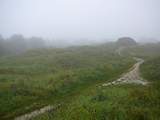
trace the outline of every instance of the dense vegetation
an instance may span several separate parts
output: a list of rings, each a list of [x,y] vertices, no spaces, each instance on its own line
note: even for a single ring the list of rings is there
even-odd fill
[[[159,102],[157,98],[153,98],[152,92],[149,87],[140,86],[134,85],[123,85],[121,86],[112,86],[104,88],[100,88],[96,87],[91,89],[89,89],[75,99],[72,100],[72,102],[60,108],[56,111],[49,113],[40,116],[33,120],[53,120],[51,119],[58,120],[108,120],[158,120],[159,118]]]
[[[73,47],[61,49],[45,49],[29,51],[24,54],[15,56],[6,56],[0,58],[0,98],[0,119],[10,119],[14,117],[25,113],[49,104],[53,104],[64,102],[68,100],[68,102],[74,98],[74,96],[78,96],[85,91],[90,87],[92,88],[99,83],[116,78],[125,71],[130,68],[134,61],[130,58],[126,58],[118,56],[115,52],[115,48],[110,45],[101,45],[99,46],[91,46]]]
[[[31,50],[23,54],[11,56],[5,56],[0,58],[0,120],[9,120],[24,113],[29,112],[47,105],[53,105],[62,104],[62,106],[55,110],[32,119],[37,120],[113,120],[159,120],[160,96],[159,92],[160,84],[159,80],[160,78],[160,58],[154,56],[159,56],[159,44],[149,44],[141,46],[136,46],[124,49],[123,56],[119,56],[116,52],[117,48],[117,44],[109,43],[108,44],[92,46],[82,46],[76,47],[43,49]],[[146,80],[151,81],[149,85],[145,86],[130,84],[105,87],[102,87],[102,83],[117,79],[120,75],[128,70],[135,62],[132,58],[132,56],[138,56],[147,60],[141,67],[141,73]]]
[[[142,67],[141,66],[142,70],[142,73],[145,78],[149,80],[154,84],[158,84],[156,83],[160,82],[160,57],[155,57],[157,58],[153,58],[144,63]]]
[[[15,34],[9,38],[3,38],[0,34],[0,56],[10,55],[22,53],[30,49],[41,48],[47,47],[46,46],[46,44],[42,38],[38,37],[25,38],[23,35],[17,34]]]
[[[160,87],[160,58],[152,58],[156,55],[150,54],[150,53],[157,50],[156,44],[155,48],[149,48],[149,49],[153,50],[148,53],[146,52],[144,53],[145,57],[142,53],[143,49],[147,47],[148,48],[148,44],[147,46],[143,46],[140,51],[136,50],[133,54],[140,56],[146,58],[148,60],[142,65],[141,70],[142,76],[150,82],[150,84],[146,86],[136,85],[121,85],[105,87],[100,87],[94,86],[85,90],[86,91],[82,92],[80,96],[75,98],[69,103],[65,105],[56,111],[42,115],[34,119],[35,120],[53,120],[51,119],[58,120],[112,120],[158,120],[159,118],[160,112],[159,107],[160,109],[160,93],[159,95]],[[158,56],[159,55],[157,51],[156,56]],[[148,49],[146,50],[149,51]]]
[[[140,57],[146,59],[150,59],[156,57],[160,55],[160,43],[147,43],[149,44],[145,44],[132,47],[128,47],[126,50],[125,52],[124,50],[125,53],[131,55],[131,56],[135,56]]]

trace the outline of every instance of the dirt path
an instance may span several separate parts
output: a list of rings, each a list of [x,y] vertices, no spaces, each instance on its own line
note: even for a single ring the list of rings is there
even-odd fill
[[[132,83],[137,84],[146,85],[149,83],[143,79],[140,75],[139,69],[140,65],[144,62],[144,60],[140,58],[133,58],[138,62],[135,64],[134,65],[130,71],[124,74],[118,79],[112,82],[106,83],[105,83],[101,86],[107,86],[121,84],[128,84]]]
[[[60,104],[59,104],[55,106],[48,105],[50,106],[46,106],[40,109],[34,111],[30,113],[26,113],[26,114],[15,118],[14,120],[29,120],[37,116],[47,112],[53,111],[60,107],[62,105]]]

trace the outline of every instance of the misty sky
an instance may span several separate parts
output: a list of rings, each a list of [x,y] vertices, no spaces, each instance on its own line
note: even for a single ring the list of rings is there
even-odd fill
[[[0,34],[5,37],[9,37],[11,35],[16,33],[20,33],[27,37],[34,36],[39,36],[47,38],[67,38],[65,39],[74,38],[79,39],[81,38],[94,39],[117,38],[123,36],[130,36],[136,38],[140,38],[147,37],[160,39],[160,0],[0,0]]]

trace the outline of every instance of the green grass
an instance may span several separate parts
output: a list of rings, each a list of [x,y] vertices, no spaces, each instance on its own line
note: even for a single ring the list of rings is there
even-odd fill
[[[56,111],[39,116],[32,120],[76,120],[129,120],[159,120],[160,118],[160,109],[159,111],[160,105],[160,81],[157,69],[160,69],[160,67],[158,66],[160,62],[159,58],[155,58],[157,59],[150,60],[143,64],[142,68],[141,66],[141,71],[145,71],[146,72],[142,72],[142,75],[151,82],[153,82],[146,86],[136,85],[121,85],[105,87],[93,86],[87,89],[83,92],[77,97],[73,99],[69,102],[61,107]],[[157,66],[159,68],[155,69],[153,69]],[[155,71],[151,74],[147,74],[151,72]]]
[[[88,88],[83,91],[77,96],[69,101],[57,110],[52,112],[41,115],[33,119],[34,120],[89,120],[159,120],[160,118],[160,109],[159,111],[160,105],[160,58],[152,58],[155,56],[159,56],[157,55],[159,54],[155,55],[148,53],[149,54],[146,53],[141,56],[139,52],[138,51],[138,56],[146,59],[146,62],[142,65],[140,69],[141,73],[142,76],[150,82],[150,84],[146,86],[138,85],[121,85],[105,87],[100,87],[101,84],[96,84],[98,85],[88,87]],[[152,52],[155,51],[154,49]]]
[[[150,87],[146,87],[134,85],[123,85],[121,86],[116,86],[100,88],[96,87],[93,87],[89,89],[85,90],[85,93],[83,93],[74,99],[73,99],[68,103],[64,105],[57,110],[50,113],[47,113],[36,118],[33,120],[76,120],[127,120],[158,120],[159,118],[159,105],[158,107],[156,101],[153,101],[153,96],[150,90]]]
[[[127,50],[123,52],[127,55],[128,54],[132,56],[135,56],[140,57],[146,59],[150,59],[155,57],[160,56],[160,51],[159,53],[160,49],[160,43],[147,43],[149,44],[140,45],[133,47],[131,47],[127,48]]]
[[[43,49],[39,50],[29,51],[24,54],[15,56],[7,56],[0,58],[0,119],[5,120],[12,119],[16,116],[18,116],[49,104],[54,104],[63,102],[68,99],[69,102],[75,96],[81,95],[81,92],[89,88],[105,81],[110,80],[117,77],[125,71],[131,67],[134,62],[130,57],[126,58],[115,55],[115,48],[111,48],[110,45],[102,45],[100,46],[91,46],[73,47],[61,49]]]
[[[141,75],[152,83],[147,86],[135,85],[121,85],[105,87],[101,87],[102,83],[108,82],[117,79],[120,75],[128,70],[135,62],[130,55],[121,57],[116,54],[116,46],[112,44],[107,44],[103,45],[74,47],[57,49],[42,49],[29,51],[24,54],[15,56],[6,56],[0,58],[0,120],[9,120],[15,117],[50,104],[55,105],[62,102],[62,106],[56,110],[39,116],[32,120],[106,120],[158,120],[160,112],[160,91],[160,71],[160,58],[152,58],[159,55],[159,53],[151,54],[158,50],[158,46],[154,49],[149,46],[141,46],[129,49],[128,52],[134,51],[134,55],[144,58],[147,60],[141,67]],[[147,51],[153,50],[148,53]]]
[[[158,58],[153,58],[144,63],[142,67],[141,66],[143,76],[147,79],[151,81],[152,82],[159,82],[160,80],[160,57],[156,57]]]

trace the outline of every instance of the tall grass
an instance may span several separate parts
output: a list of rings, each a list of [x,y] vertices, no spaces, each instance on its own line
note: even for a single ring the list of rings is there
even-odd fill
[[[101,46],[93,46],[73,47],[62,49],[46,49],[31,51],[29,51],[24,54],[15,56],[11,56],[0,58],[0,119],[2,120],[13,119],[14,117],[44,106],[50,104],[55,104],[58,102],[65,102],[68,98],[68,101],[76,96],[78,96],[84,91],[88,88],[96,85],[105,81],[110,80],[117,77],[122,73],[128,69],[134,62],[131,58],[126,58],[115,55],[115,48],[105,45]]]
[[[159,120],[160,118],[160,79],[160,59],[159,57],[155,58],[150,57],[153,59],[149,59],[141,66],[140,71],[141,71],[141,75],[150,82],[147,86],[135,85],[121,85],[104,87],[96,86],[91,86],[86,89],[79,94],[79,95],[72,99],[62,107],[57,110],[50,113],[47,113],[38,117],[33,119],[34,120],[89,120]]]

